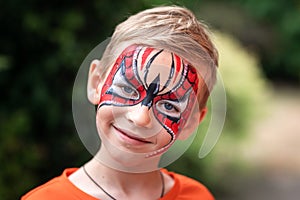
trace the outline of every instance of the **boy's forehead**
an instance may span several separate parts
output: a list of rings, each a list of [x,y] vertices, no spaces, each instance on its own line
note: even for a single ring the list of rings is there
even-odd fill
[[[159,77],[160,81],[160,84],[170,82],[168,86],[173,88],[174,84],[178,83],[182,77],[179,76],[182,72],[184,68],[184,64],[182,59],[178,56],[170,52],[165,50],[146,47],[140,47],[135,51],[134,56],[134,60],[136,60],[136,67],[137,73],[139,77],[143,77],[146,85],[152,83],[155,78]]]

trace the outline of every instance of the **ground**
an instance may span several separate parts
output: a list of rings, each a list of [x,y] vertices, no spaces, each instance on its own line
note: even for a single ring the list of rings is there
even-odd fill
[[[241,155],[244,161],[250,165],[255,169],[250,172],[250,176],[246,176],[242,178],[234,180],[233,192],[227,197],[217,199],[227,200],[231,199],[236,200],[251,200],[255,199],[260,200],[300,200],[300,88],[295,88],[280,86],[275,86],[271,96],[270,101],[266,107],[267,112],[259,121],[255,123],[253,130],[247,141],[241,146]]]

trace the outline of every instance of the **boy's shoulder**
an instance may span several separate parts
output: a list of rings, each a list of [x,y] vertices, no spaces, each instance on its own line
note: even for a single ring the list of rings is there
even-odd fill
[[[76,168],[68,168],[70,169],[65,169],[63,173],[59,176],[52,179],[44,184],[39,186],[28,192],[28,193],[21,197],[21,200],[51,200],[55,199],[58,200],[66,200],[73,199],[71,200],[80,199],[95,200],[95,199],[82,192],[78,189],[69,181],[68,176],[73,173],[78,169]]]
[[[166,170],[162,171],[166,173],[173,178],[175,182],[173,187],[170,192],[166,194],[165,197],[171,197],[169,198],[163,198],[163,200],[166,200],[174,198],[179,199],[200,200],[198,199],[205,200],[214,200],[213,196],[206,186],[205,186],[201,183],[193,179],[183,175],[174,172],[170,172]]]

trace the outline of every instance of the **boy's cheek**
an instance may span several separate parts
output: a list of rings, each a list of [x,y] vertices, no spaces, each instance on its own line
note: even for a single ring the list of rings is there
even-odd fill
[[[164,130],[159,138],[161,144],[160,147],[161,148],[167,145],[172,141],[172,137],[170,135],[166,130]]]
[[[188,120],[181,132],[178,134],[178,138],[177,139],[181,140],[185,140],[189,138],[197,129],[200,124],[205,117],[207,112],[207,108],[203,108],[200,112],[197,105],[196,103],[196,107],[198,108],[194,108],[194,109],[198,109],[192,111]]]

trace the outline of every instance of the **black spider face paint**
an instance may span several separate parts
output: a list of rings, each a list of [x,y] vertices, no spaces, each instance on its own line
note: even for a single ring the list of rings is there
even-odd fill
[[[142,102],[142,105],[146,106],[150,109],[151,106],[152,108],[153,100],[158,93],[159,91],[160,79],[158,75],[153,81],[154,82],[150,83],[149,87],[146,93],[146,96]]]

